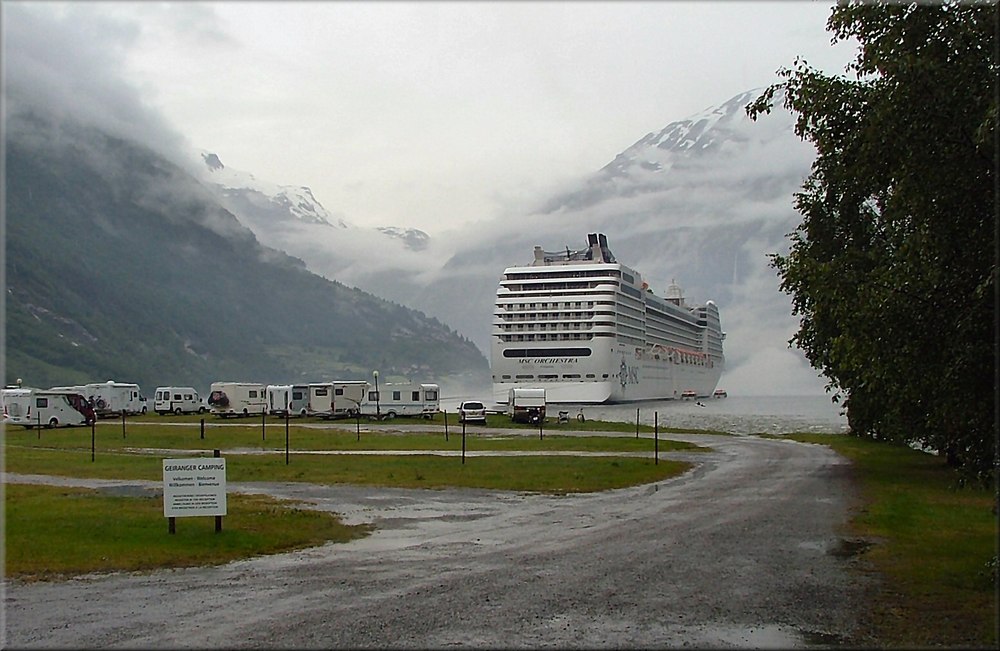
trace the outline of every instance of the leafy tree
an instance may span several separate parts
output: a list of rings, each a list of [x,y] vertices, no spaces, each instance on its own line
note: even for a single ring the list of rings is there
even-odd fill
[[[827,25],[834,42],[856,39],[859,54],[846,70],[852,77],[822,75],[801,59],[777,72],[782,79],[746,108],[751,118],[770,111],[777,100],[796,115],[796,134],[814,144],[818,155],[794,204],[804,220],[790,236],[790,252],[770,258],[801,322],[792,341],[829,380],[828,388],[843,401],[853,435],[926,446],[946,454],[949,463],[983,479],[997,476],[997,185],[998,9],[994,3],[886,4],[846,1],[833,9]]]

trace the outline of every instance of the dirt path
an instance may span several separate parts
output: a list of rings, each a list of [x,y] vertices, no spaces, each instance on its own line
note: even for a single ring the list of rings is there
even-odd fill
[[[868,581],[836,553],[853,495],[847,462],[825,447],[758,438],[670,434],[715,448],[713,453],[662,455],[695,460],[696,468],[682,477],[636,488],[562,497],[462,490],[433,491],[288,484],[230,484],[230,489],[305,500],[343,515],[347,523],[374,522],[378,531],[366,539],[209,568],[164,571],[148,575],[93,576],[60,583],[6,585],[6,647],[274,648],[609,647],[723,647],[786,648],[836,644],[856,629]],[[77,486],[102,484],[70,479]],[[138,482],[102,482],[135,486]]]

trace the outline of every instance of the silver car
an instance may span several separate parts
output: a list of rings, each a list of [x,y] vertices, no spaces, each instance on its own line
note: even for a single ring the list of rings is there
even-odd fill
[[[487,421],[485,405],[479,401],[463,401],[458,408],[459,418],[459,422],[479,422],[486,424]]]

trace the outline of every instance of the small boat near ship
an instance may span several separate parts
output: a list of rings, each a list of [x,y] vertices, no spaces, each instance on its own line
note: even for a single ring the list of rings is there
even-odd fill
[[[500,403],[507,402],[510,389],[528,387],[545,388],[548,402],[594,404],[683,398],[689,392],[696,398],[712,396],[724,368],[723,339],[718,307],[712,300],[689,306],[678,284],[671,284],[663,297],[654,293],[639,272],[617,261],[609,248],[605,234],[590,233],[586,249],[549,252],[536,245],[531,263],[506,268],[498,284],[491,338],[491,365],[494,399]]]

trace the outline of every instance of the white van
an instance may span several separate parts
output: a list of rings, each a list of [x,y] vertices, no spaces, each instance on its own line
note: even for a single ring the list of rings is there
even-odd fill
[[[440,411],[439,384],[409,382],[407,383],[388,383],[381,386],[377,392],[372,386],[367,391],[365,398],[361,405],[361,414],[370,417],[390,419],[400,416],[421,416],[425,418],[431,418]]]
[[[216,382],[211,384],[208,402],[212,414],[223,417],[234,416],[247,416],[253,414],[265,414],[266,404],[265,385],[258,383],[228,382]]]
[[[196,390],[191,387],[181,387],[167,386],[157,388],[154,395],[153,408],[157,414],[164,415],[171,413],[177,415],[195,413],[204,413],[207,409]]]
[[[73,401],[78,402],[78,407],[85,404],[82,394],[48,390],[27,388],[23,389],[5,389],[4,404],[6,424],[19,425],[29,429],[39,425],[49,428],[64,426],[88,425],[95,417],[86,414],[74,405]]]
[[[140,393],[139,385],[132,383],[123,383],[109,380],[102,383],[92,383],[86,385],[87,392],[85,396],[94,401],[94,407],[98,417],[111,417],[119,415],[124,411],[128,415],[145,414],[147,406],[145,399]]]
[[[266,393],[267,410],[269,414],[279,416],[289,415],[306,416],[309,410],[309,385],[267,385]]]

